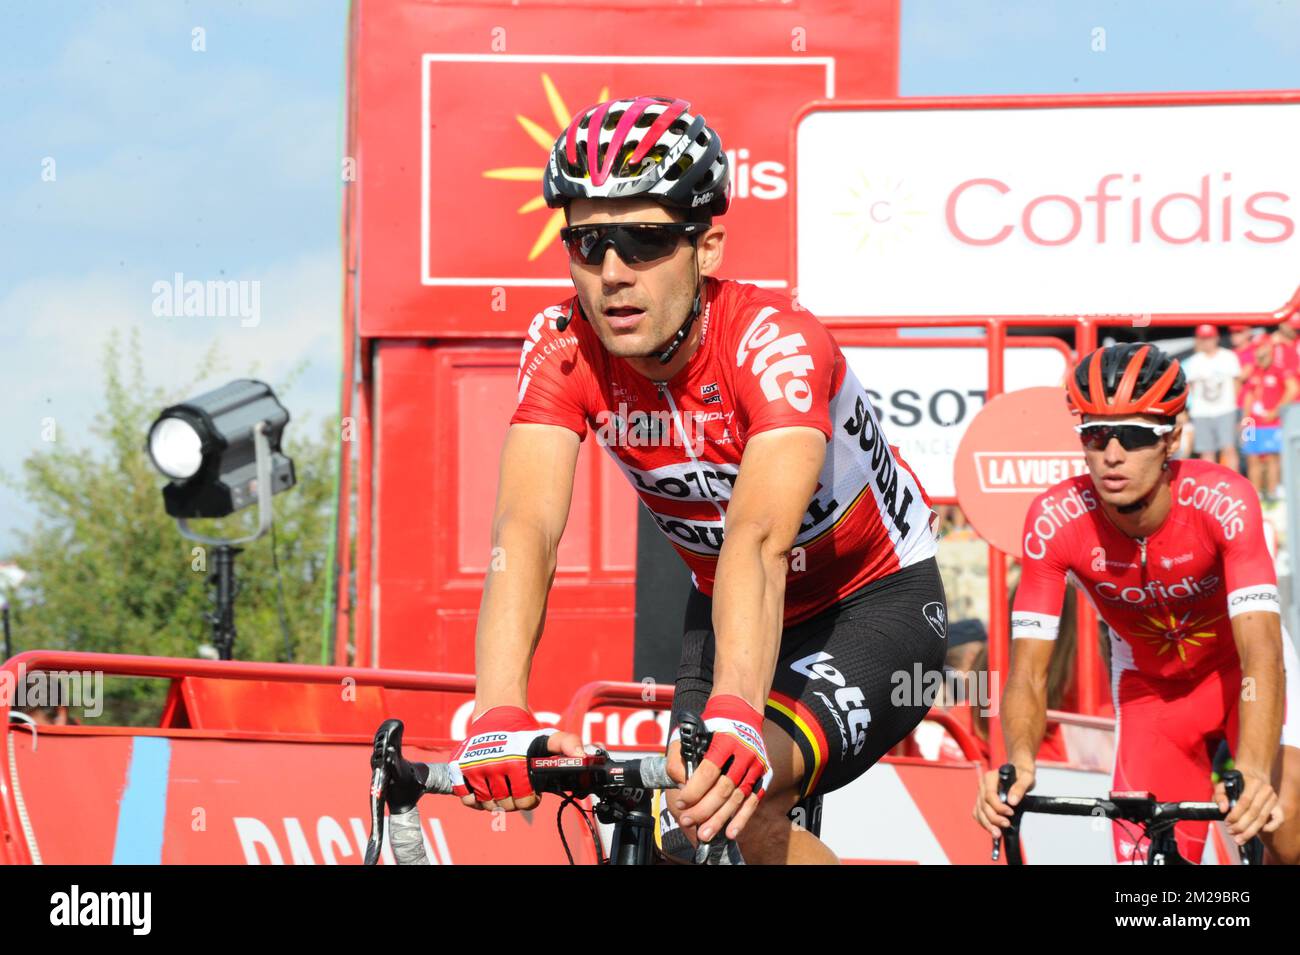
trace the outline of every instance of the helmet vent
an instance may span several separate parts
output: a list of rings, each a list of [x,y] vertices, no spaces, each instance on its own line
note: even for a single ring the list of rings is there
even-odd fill
[[[689,154],[685,154],[675,163],[665,171],[664,178],[670,181],[676,181],[689,169],[693,162],[692,158]]]

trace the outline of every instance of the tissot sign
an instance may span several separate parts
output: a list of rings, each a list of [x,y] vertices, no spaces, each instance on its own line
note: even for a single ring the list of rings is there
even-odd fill
[[[956,493],[953,477],[954,460],[964,434],[984,406],[987,390],[987,350],[982,347],[843,347],[845,357],[870,395],[878,418],[890,444],[896,446],[932,498],[952,498]],[[1005,387],[1010,390],[1059,384],[1067,368],[1064,351],[1054,347],[1016,347],[1005,349]],[[986,471],[988,487],[1005,489],[1037,475],[1055,473],[1053,463],[1026,459],[1026,464],[1012,464],[1009,472],[1001,462],[988,461]]]
[[[906,105],[810,111],[800,119],[796,132],[797,282],[801,302],[818,316],[954,314],[1121,315],[1268,312],[1284,304],[1295,287],[1295,263],[1300,257],[1300,103],[1296,94],[1275,94],[1272,102],[1157,106],[1147,98],[1116,105],[1052,105],[1017,108],[920,108]]]

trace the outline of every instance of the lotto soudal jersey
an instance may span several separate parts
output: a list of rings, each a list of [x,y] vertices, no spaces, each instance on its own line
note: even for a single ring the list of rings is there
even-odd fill
[[[1122,532],[1104,515],[1090,476],[1086,474],[1058,483],[1035,500],[1026,518],[1021,582],[1016,595],[1012,619],[1012,638],[1055,638],[1067,576],[1087,594],[1114,634],[1113,670],[1135,669],[1153,676],[1197,678],[1214,670],[1239,665],[1230,620],[1240,613],[1259,610],[1280,613],[1275,567],[1264,540],[1261,510],[1254,487],[1238,473],[1206,460],[1177,460],[1170,463],[1171,510],[1161,527],[1146,539],[1133,539]]]
[[[618,464],[655,521],[692,570],[696,587],[711,597],[729,502],[746,444],[756,434],[782,427],[807,426],[822,432],[828,441],[825,463],[792,550],[786,585],[785,624],[801,622],[868,583],[936,554],[929,504],[918,482],[886,438],[868,396],[826,328],[808,312],[795,309],[788,297],[745,283],[707,278],[702,300],[699,346],[685,367],[666,383],[656,383],[606,352],[594,330],[578,314],[562,333],[555,326],[574,300],[547,309],[532,320],[524,343],[518,379],[518,405],[510,423],[542,423],[569,428],[584,439],[589,428]]]

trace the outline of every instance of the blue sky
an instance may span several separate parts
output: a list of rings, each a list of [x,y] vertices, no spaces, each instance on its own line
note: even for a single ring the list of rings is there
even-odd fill
[[[318,421],[337,407],[340,304],[340,164],[342,153],[346,0],[263,0],[259,2],[119,2],[0,0],[0,96],[0,370],[7,400],[0,470],[16,476],[22,460],[41,445],[42,423],[53,416],[61,439],[81,448],[94,443],[85,430],[102,399],[102,349],[109,329],[140,330],[148,381],[177,390],[191,382],[188,369],[216,342],[226,367],[203,387],[248,374],[280,383],[304,358],[308,365],[284,399],[298,418]],[[1300,0],[1088,2],[1084,0],[903,0],[900,92],[911,95],[1300,88]],[[170,318],[153,314],[153,284],[180,272],[188,279],[258,281],[261,314],[255,327],[236,317]],[[0,559],[34,515],[10,490],[0,486]],[[1105,51],[1092,50],[1097,28],[1105,30]],[[204,50],[194,51],[194,29],[201,27]]]

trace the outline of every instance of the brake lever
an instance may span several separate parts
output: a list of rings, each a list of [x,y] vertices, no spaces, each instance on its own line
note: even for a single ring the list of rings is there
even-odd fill
[[[692,713],[686,712],[679,718],[678,731],[680,735],[680,751],[688,784],[707,750],[711,736],[698,716]],[[700,841],[697,846],[693,861],[694,865],[707,864],[711,843]]]
[[[1244,778],[1240,772],[1234,769],[1225,771],[1222,776],[1226,795],[1229,802],[1229,814],[1232,811],[1244,791]],[[1256,836],[1243,845],[1237,847],[1242,865],[1262,865],[1262,844]]]
[[[364,865],[377,865],[383,842],[387,820],[385,809],[390,813],[408,813],[425,793],[428,779],[428,765],[421,763],[413,763],[404,759],[401,751],[404,726],[401,720],[389,719],[381,724],[374,737],[371,758],[372,776],[370,790],[371,829],[364,857]]]
[[[363,864],[369,866],[377,864],[384,836],[386,823],[385,800],[392,772],[391,753],[400,753],[403,725],[400,720],[391,719],[383,722],[377,731],[373,740],[371,757],[372,777],[369,791],[371,824]]]
[[[1016,781],[1016,771],[1014,765],[1007,763],[1000,767],[998,771],[998,793],[999,799],[1004,805],[1007,801],[1009,791]],[[1002,835],[993,835],[992,842],[992,861],[998,861],[1001,854]]]

